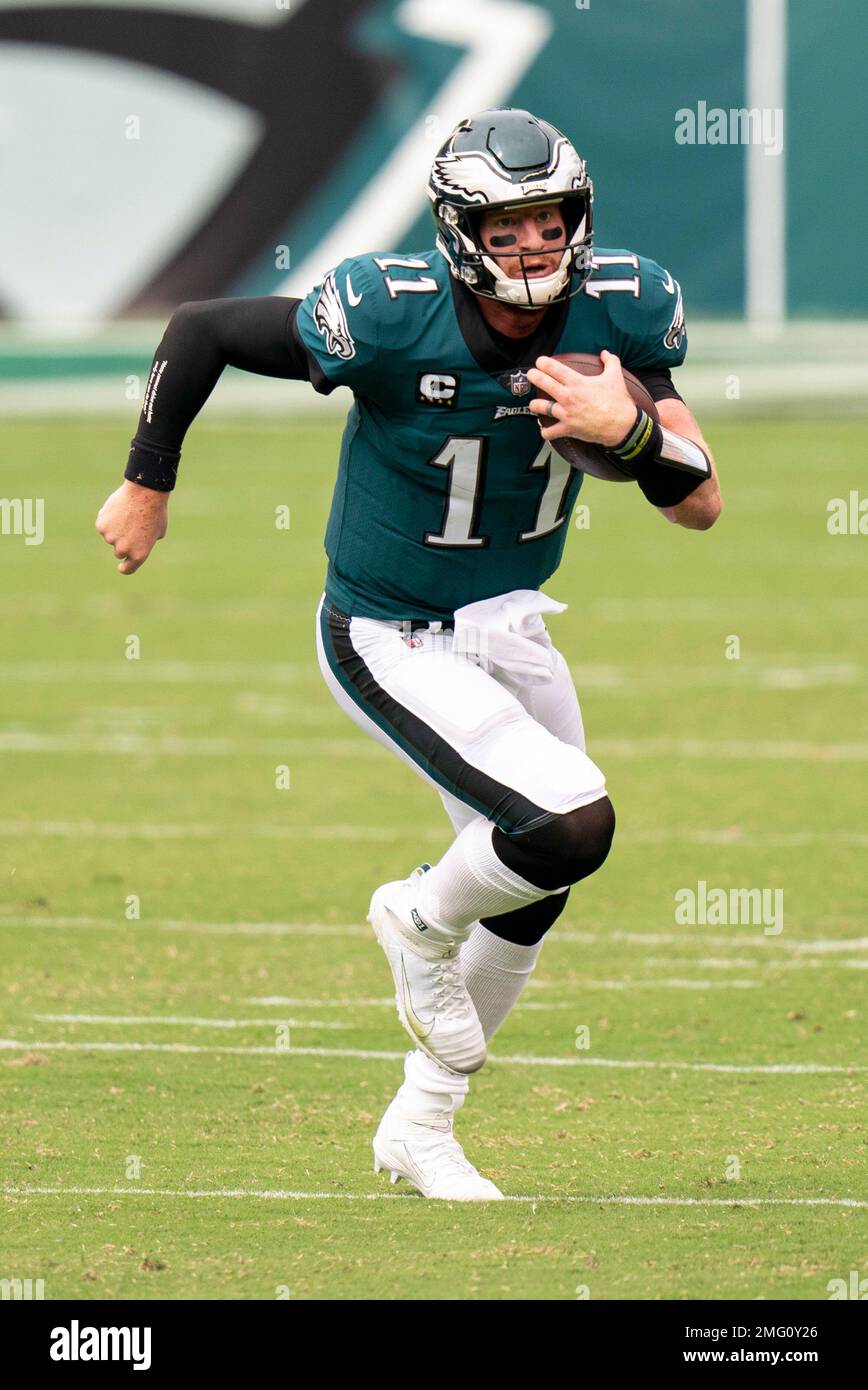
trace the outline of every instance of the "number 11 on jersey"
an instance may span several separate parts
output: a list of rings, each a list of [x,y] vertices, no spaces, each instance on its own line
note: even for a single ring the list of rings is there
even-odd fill
[[[443,523],[439,532],[425,532],[425,544],[435,546],[472,548],[484,548],[490,543],[490,537],[476,534],[484,490],[486,438],[449,436],[439,451],[429,462],[433,466],[449,470]],[[546,480],[537,508],[533,529],[517,533],[517,543],[524,543],[548,534],[564,523],[566,499],[572,476],[571,466],[545,442],[529,465],[529,472],[540,471]]]

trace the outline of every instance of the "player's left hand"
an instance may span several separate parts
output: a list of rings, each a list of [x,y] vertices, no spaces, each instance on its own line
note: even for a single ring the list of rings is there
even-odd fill
[[[636,407],[626,387],[619,358],[606,350],[599,355],[604,369],[598,376],[585,376],[553,358],[542,355],[527,375],[533,385],[546,391],[554,400],[553,413],[548,410],[552,402],[539,398],[532,399],[529,404],[530,411],[540,417],[540,432],[545,441],[566,437],[576,438],[610,447],[622,441],[636,418]]]

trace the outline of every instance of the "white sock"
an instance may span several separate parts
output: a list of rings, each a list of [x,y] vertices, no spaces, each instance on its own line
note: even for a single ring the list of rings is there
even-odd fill
[[[486,1042],[490,1041],[512,1009],[533,972],[543,941],[527,946],[505,941],[478,923],[461,949],[460,960],[465,981],[481,1022]],[[405,1079],[397,1094],[399,1104],[406,1117],[420,1123],[442,1121],[443,1116],[453,1116],[463,1105],[469,1089],[469,1077],[452,1072],[418,1049],[405,1055]]]
[[[465,982],[481,1023],[486,1043],[491,1040],[514,1006],[533,972],[544,938],[531,946],[510,942],[497,936],[480,923],[473,930],[460,949],[460,964]]]
[[[493,824],[480,816],[464,828],[441,859],[420,881],[414,904],[420,916],[429,926],[428,936],[438,940],[467,938],[469,927],[480,918],[498,915],[563,890],[547,890],[530,883],[507,867],[497,856],[492,843]]]
[[[396,1096],[398,1104],[405,1117],[420,1123],[442,1120],[444,1116],[450,1117],[463,1106],[469,1087],[469,1079],[466,1075],[455,1073],[439,1064],[419,1049],[406,1054],[404,1071],[405,1079]]]

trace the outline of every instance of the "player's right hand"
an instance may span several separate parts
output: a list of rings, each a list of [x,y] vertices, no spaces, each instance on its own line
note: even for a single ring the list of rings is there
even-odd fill
[[[168,494],[125,480],[117,490],[109,496],[98,513],[95,524],[98,531],[112,548],[119,561],[117,568],[120,574],[133,574],[144,563],[156,542],[165,536],[168,524]]]

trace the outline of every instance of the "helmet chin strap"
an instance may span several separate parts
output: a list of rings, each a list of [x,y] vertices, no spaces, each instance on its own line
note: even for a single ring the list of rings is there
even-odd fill
[[[564,253],[557,270],[548,276],[529,278],[524,274],[514,278],[502,274],[496,261],[487,255],[483,255],[483,262],[494,277],[495,285],[494,292],[497,300],[515,307],[531,309],[545,306],[553,301],[568,282],[571,251],[569,247]]]

